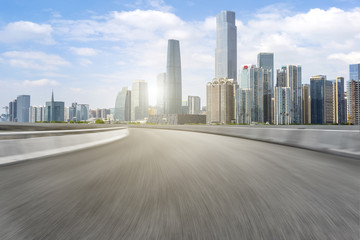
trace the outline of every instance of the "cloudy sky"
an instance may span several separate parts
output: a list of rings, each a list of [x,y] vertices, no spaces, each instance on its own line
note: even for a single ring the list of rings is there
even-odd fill
[[[214,55],[216,39],[215,30],[215,15],[222,10],[231,10],[236,13],[238,34],[238,65],[256,63],[256,54],[262,51],[275,52],[275,68],[290,64],[299,64],[303,66],[303,83],[308,83],[311,75],[324,74],[333,79],[338,76],[343,76],[348,79],[348,64],[360,62],[360,0],[271,1],[215,0],[113,0],[105,1],[89,0],[85,1],[75,0],[50,1],[46,0],[0,0],[0,107],[4,106],[18,95],[31,94],[31,105],[43,105],[51,96],[51,89],[55,91],[55,100],[64,100],[67,106],[72,102],[89,103],[91,108],[113,107],[117,92],[137,79],[146,80],[149,84],[150,104],[156,104],[156,74],[166,71],[166,59],[167,39],[172,38],[180,40],[181,49],[183,84],[183,100],[189,95],[199,95],[205,105],[206,82],[211,81],[214,75]]]

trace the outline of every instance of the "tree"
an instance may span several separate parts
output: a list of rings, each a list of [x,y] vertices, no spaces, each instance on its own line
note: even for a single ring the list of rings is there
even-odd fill
[[[95,124],[104,124],[104,121],[101,119],[97,119],[95,122]]]

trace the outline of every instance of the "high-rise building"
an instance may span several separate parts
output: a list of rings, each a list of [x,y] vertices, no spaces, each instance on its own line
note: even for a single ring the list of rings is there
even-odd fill
[[[301,110],[302,116],[302,124],[310,124],[311,122],[311,108],[310,89],[310,85],[308,84],[303,84],[302,87],[302,112]]]
[[[148,117],[148,87],[147,83],[143,80],[137,80],[132,83],[131,101],[131,121],[141,121]],[[181,106],[181,98],[180,100],[180,108]]]
[[[282,66],[282,68],[277,70],[277,74],[276,77],[277,81],[276,83],[276,87],[287,87],[287,73],[286,66]]]
[[[17,122],[17,99],[14,100],[9,103],[9,121],[12,122]]]
[[[291,109],[291,88],[289,87],[276,87],[275,90],[275,98],[274,102],[275,106],[275,111],[274,116],[275,114],[275,119],[274,123],[277,125],[281,125],[285,124],[286,125],[291,123],[291,113],[290,115]]]
[[[76,121],[87,121],[89,118],[89,105],[87,104],[76,104]]]
[[[325,124],[326,122],[325,100],[326,90],[325,92],[326,76],[324,75],[317,75],[310,78],[310,87],[311,109],[311,123],[314,124]]]
[[[325,120],[324,124],[332,124],[334,121],[334,106],[333,108],[334,102],[333,86],[335,83],[335,81],[327,80],[325,82],[325,91],[324,112]]]
[[[164,114],[165,106],[165,95],[166,77],[166,73],[161,73],[157,75],[157,107],[156,105],[157,113],[158,115]]]
[[[299,66],[292,65],[288,65],[287,67],[286,65],[287,77],[287,87],[291,87],[291,102],[290,115],[290,119],[291,123],[300,124],[302,123],[302,112],[301,114],[302,107],[302,103],[301,99],[302,95],[302,67],[298,65]]]
[[[215,78],[232,79],[236,84],[237,80],[237,28],[235,24],[235,13],[230,11],[221,11],[216,17],[216,39],[215,62]]]
[[[37,107],[31,106],[30,105],[29,112],[29,122],[31,123],[35,123],[37,118]]]
[[[117,121],[123,122],[126,121],[131,121],[131,92],[127,87],[123,87],[121,91],[118,94],[116,99],[114,115],[114,119]]]
[[[212,82],[207,83],[207,107],[206,105],[207,113],[207,123],[214,123],[227,124],[235,121],[234,108],[234,80],[225,78],[219,79],[216,78]]]
[[[165,83],[166,88],[165,93],[165,114],[181,114],[182,94],[182,89],[181,68],[180,45],[178,40],[171,39],[168,40],[167,61],[166,84]]]
[[[270,120],[271,116],[271,98],[265,102],[264,100],[268,98],[264,96],[264,84],[266,88],[272,73],[271,70],[264,69],[262,68],[254,67],[250,69],[249,74],[250,86],[251,116],[251,122],[255,122],[264,123],[265,119]],[[266,109],[264,112],[264,107]]]
[[[49,122],[54,121],[64,121],[64,102],[56,101],[54,101],[54,94],[52,91],[52,97],[50,102],[46,102],[45,115],[45,121]]]
[[[345,124],[346,122],[346,112],[345,95],[345,91],[344,78],[342,77],[337,77],[333,84],[333,123],[340,124]]]
[[[30,99],[30,95],[21,95],[17,97],[17,122],[29,122],[29,117]]]
[[[360,123],[360,64],[350,64],[349,67],[349,78],[350,76],[347,86],[347,103],[348,119],[351,124],[359,125]]]
[[[235,104],[236,112],[235,110],[236,119],[236,123],[241,124],[250,124],[251,122],[251,97],[250,84],[249,71],[251,68],[255,68],[257,66],[250,64],[245,64],[247,65],[242,65],[239,74],[239,88],[236,88],[235,100]]]
[[[266,53],[262,52],[257,55],[257,67],[262,69],[267,70],[267,74],[264,76],[263,83],[263,87],[264,101],[263,99],[264,122],[272,123],[271,100],[273,98],[274,94],[273,73],[274,75],[274,54],[272,53]]]
[[[70,113],[69,115],[69,107],[64,107],[64,121],[67,122],[70,120],[69,117]]]
[[[75,101],[74,104],[73,102],[69,108],[69,121],[73,121],[75,122],[77,121],[76,116],[76,112],[77,104]]]
[[[191,114],[200,114],[201,110],[201,100],[199,96],[188,96],[188,113]]]

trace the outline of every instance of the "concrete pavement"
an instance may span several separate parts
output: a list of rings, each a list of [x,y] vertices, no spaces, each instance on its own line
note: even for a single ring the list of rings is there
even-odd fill
[[[360,183],[359,177],[360,161],[317,152],[273,144],[223,136],[179,131],[148,129],[130,129],[130,135],[126,138],[110,144],[82,151],[0,167],[0,239],[9,239],[359,239]]]

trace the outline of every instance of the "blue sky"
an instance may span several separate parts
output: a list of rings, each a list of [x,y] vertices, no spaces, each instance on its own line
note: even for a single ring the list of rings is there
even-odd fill
[[[199,95],[205,106],[205,98],[206,82],[211,81],[214,75],[215,17],[220,10],[231,10],[236,12],[238,32],[238,65],[256,63],[256,54],[261,51],[269,51],[275,53],[275,68],[288,64],[299,64],[303,66],[303,83],[309,82],[309,77],[318,74],[326,74],[329,80],[341,75],[348,79],[348,63],[360,63],[360,2],[355,0],[307,1],[207,1],[203,0],[175,1],[149,0],[127,1],[122,0],[106,1],[86,1],[0,0],[0,105],[4,106],[17,95],[31,94],[31,105],[43,105],[50,97],[53,88],[56,99],[65,101],[67,106],[73,101],[80,103],[89,103],[91,108],[104,107],[113,107],[117,92],[137,79],[144,79],[149,83],[150,103],[154,105],[156,97],[156,75],[165,71],[167,38],[179,39],[181,46],[183,81],[183,98],[187,99],[187,95]]]

